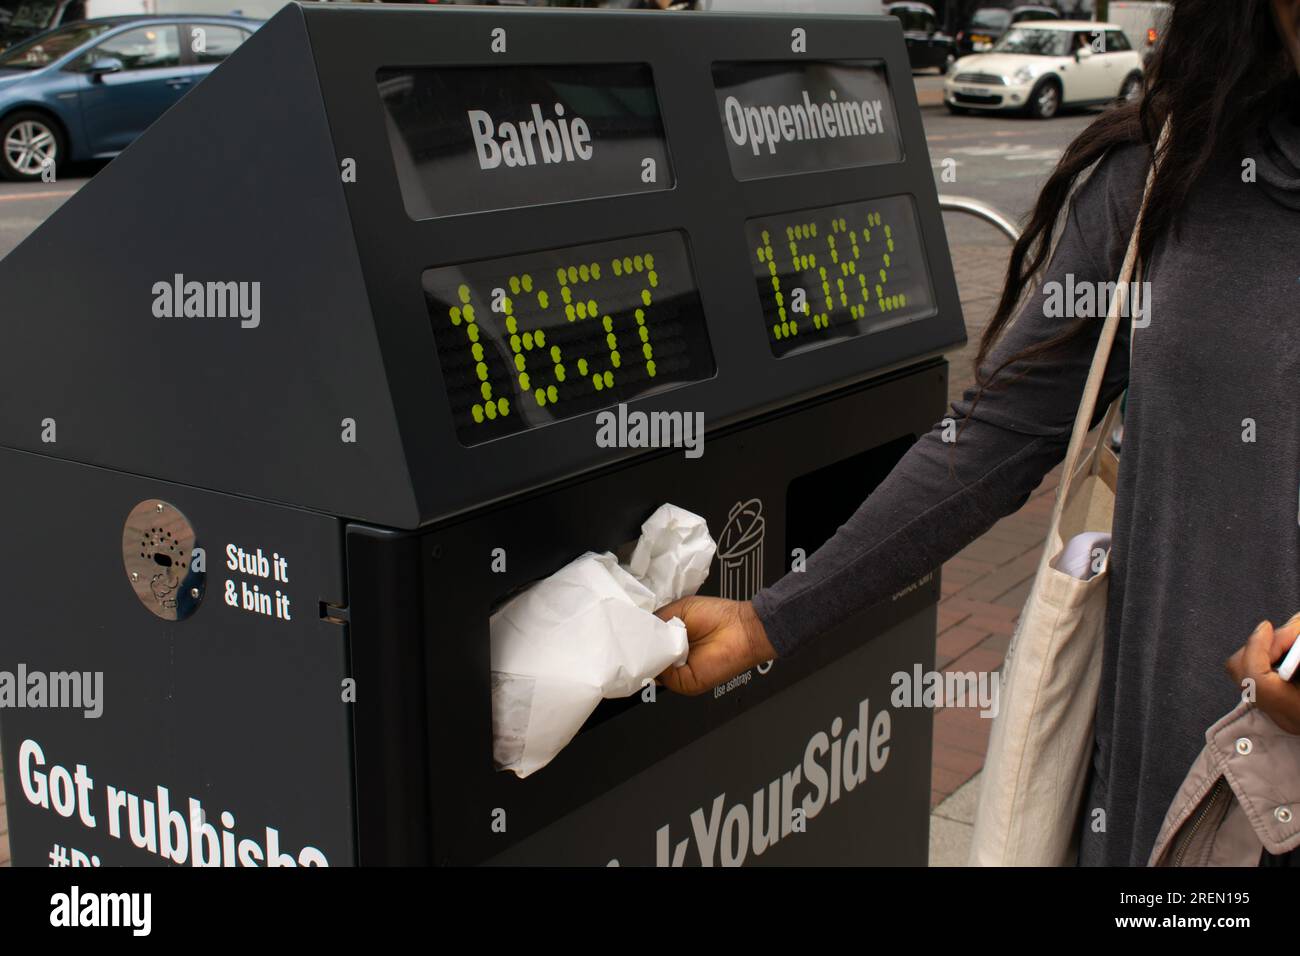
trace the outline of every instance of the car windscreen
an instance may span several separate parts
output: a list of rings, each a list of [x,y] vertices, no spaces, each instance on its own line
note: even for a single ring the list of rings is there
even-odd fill
[[[84,23],[51,31],[32,38],[5,51],[0,56],[0,69],[39,69],[52,63],[83,44],[109,29],[109,25]]]
[[[58,0],[0,0],[0,50],[46,29],[54,22],[58,9]]]
[[[982,29],[1001,30],[1010,24],[1010,10],[995,8],[983,8],[975,11],[970,21],[970,30]]]
[[[1059,15],[1053,11],[1036,9],[1022,9],[1012,11],[1011,22],[1015,23],[1031,21],[1056,20],[1062,19]]]
[[[1012,29],[994,46],[994,52],[1050,56],[1067,56],[1070,48],[1070,33],[1066,31],[1035,29]]]
[[[900,20],[905,31],[918,31],[925,32],[931,29],[932,21],[931,17],[923,11],[915,8],[901,7],[891,7],[888,12]]]

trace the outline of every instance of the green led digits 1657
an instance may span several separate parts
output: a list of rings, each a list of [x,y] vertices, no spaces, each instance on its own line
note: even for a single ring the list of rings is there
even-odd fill
[[[913,203],[909,196],[896,196],[757,218],[746,222],[746,234],[769,344],[778,357],[824,344],[869,334],[934,314],[933,294],[920,242]]]
[[[715,366],[683,236],[674,232],[539,252],[426,270],[422,279],[437,349],[459,438],[466,446],[626,401],[649,392],[710,377]]]

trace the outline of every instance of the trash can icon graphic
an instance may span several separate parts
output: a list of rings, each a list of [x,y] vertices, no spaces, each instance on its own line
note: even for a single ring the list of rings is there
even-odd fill
[[[722,598],[734,600],[749,600],[763,585],[763,545],[765,521],[762,515],[762,501],[756,498],[734,504],[730,510],[727,522],[719,538],[718,557],[721,569],[719,590]]]

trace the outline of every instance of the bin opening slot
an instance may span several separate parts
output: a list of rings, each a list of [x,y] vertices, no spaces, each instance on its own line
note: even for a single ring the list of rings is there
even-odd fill
[[[788,486],[786,504],[786,554],[799,547],[806,556],[812,554],[830,539],[837,529],[847,521],[891,471],[919,436],[906,435],[887,443],[833,463],[793,479]]]
[[[575,537],[575,549],[547,572],[498,594],[491,605],[490,618],[495,615],[517,597],[548,578],[589,550],[598,553],[611,552],[622,567],[628,567],[641,535],[613,544],[604,544],[600,541],[582,541]],[[641,703],[641,693],[634,693],[628,697],[610,698],[601,701],[575,734],[575,738]],[[499,678],[494,674],[491,686],[495,695]]]

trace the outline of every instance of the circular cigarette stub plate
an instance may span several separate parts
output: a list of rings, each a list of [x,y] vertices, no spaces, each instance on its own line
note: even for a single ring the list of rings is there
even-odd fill
[[[126,519],[122,540],[123,561],[129,584],[143,605],[160,618],[171,621],[182,620],[193,614],[203,600],[206,573],[193,570],[196,533],[183,513],[173,505],[157,499],[149,499],[135,506]]]

